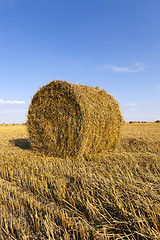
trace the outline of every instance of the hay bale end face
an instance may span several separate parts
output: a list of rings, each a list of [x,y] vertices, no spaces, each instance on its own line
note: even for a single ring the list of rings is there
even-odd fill
[[[85,154],[93,154],[114,149],[119,139],[120,129],[124,121],[119,108],[119,105],[115,99],[104,90],[97,88],[69,83],[65,81],[59,81],[55,80],[42,87],[33,97],[28,113],[28,119],[27,123],[30,143],[33,150],[39,151],[43,154],[51,156],[57,156],[64,158],[67,156],[73,156]]]

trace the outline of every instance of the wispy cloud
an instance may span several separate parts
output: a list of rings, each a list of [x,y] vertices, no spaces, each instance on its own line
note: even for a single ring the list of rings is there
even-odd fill
[[[131,108],[130,111],[133,112],[139,112],[139,109],[133,108]]]
[[[158,86],[157,89],[160,90],[160,86]]]
[[[114,71],[112,72],[121,73],[133,73],[142,72],[146,70],[147,66],[146,66],[142,63],[140,62],[136,62],[138,63],[135,63],[131,66],[124,66],[124,67],[113,65],[106,65],[105,64],[104,69],[108,69]]]
[[[124,106],[136,106],[138,104],[134,103],[127,103],[129,104],[124,104]]]
[[[0,115],[8,114],[8,112],[0,112]]]
[[[9,100],[6,100],[0,99],[0,104],[25,104],[25,101]]]
[[[135,106],[137,106],[137,103],[133,102],[135,103],[128,103],[123,105],[126,112],[127,110],[128,114],[130,112],[139,112],[139,109]]]

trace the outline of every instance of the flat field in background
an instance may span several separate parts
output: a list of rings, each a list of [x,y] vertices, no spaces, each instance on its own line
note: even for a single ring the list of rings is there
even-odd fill
[[[129,124],[127,123],[123,126],[121,139],[116,151],[99,155],[85,156],[85,158],[75,159],[68,158],[66,159],[55,158],[36,155],[31,150],[28,140],[27,130],[25,125],[0,125],[0,239],[67,239],[160,239],[160,127],[160,123],[139,123]]]

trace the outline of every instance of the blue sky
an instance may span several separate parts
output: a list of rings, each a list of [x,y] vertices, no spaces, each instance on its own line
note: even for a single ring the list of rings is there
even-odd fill
[[[125,120],[145,121],[154,121],[160,118],[160,5],[160,0],[45,0],[0,0],[0,123],[20,123],[25,122],[28,108],[32,97],[40,87],[55,79],[60,79],[73,83],[77,83],[92,86],[98,86],[114,96],[119,103]]]

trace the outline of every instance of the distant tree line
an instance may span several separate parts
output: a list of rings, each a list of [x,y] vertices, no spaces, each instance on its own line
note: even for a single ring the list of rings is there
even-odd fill
[[[128,123],[147,123],[147,121],[131,121]]]
[[[155,123],[160,123],[160,120],[156,120]]]
[[[135,123],[147,123],[147,121],[129,121],[129,123],[132,123],[130,124]],[[156,120],[155,123],[160,123],[160,120]]]

